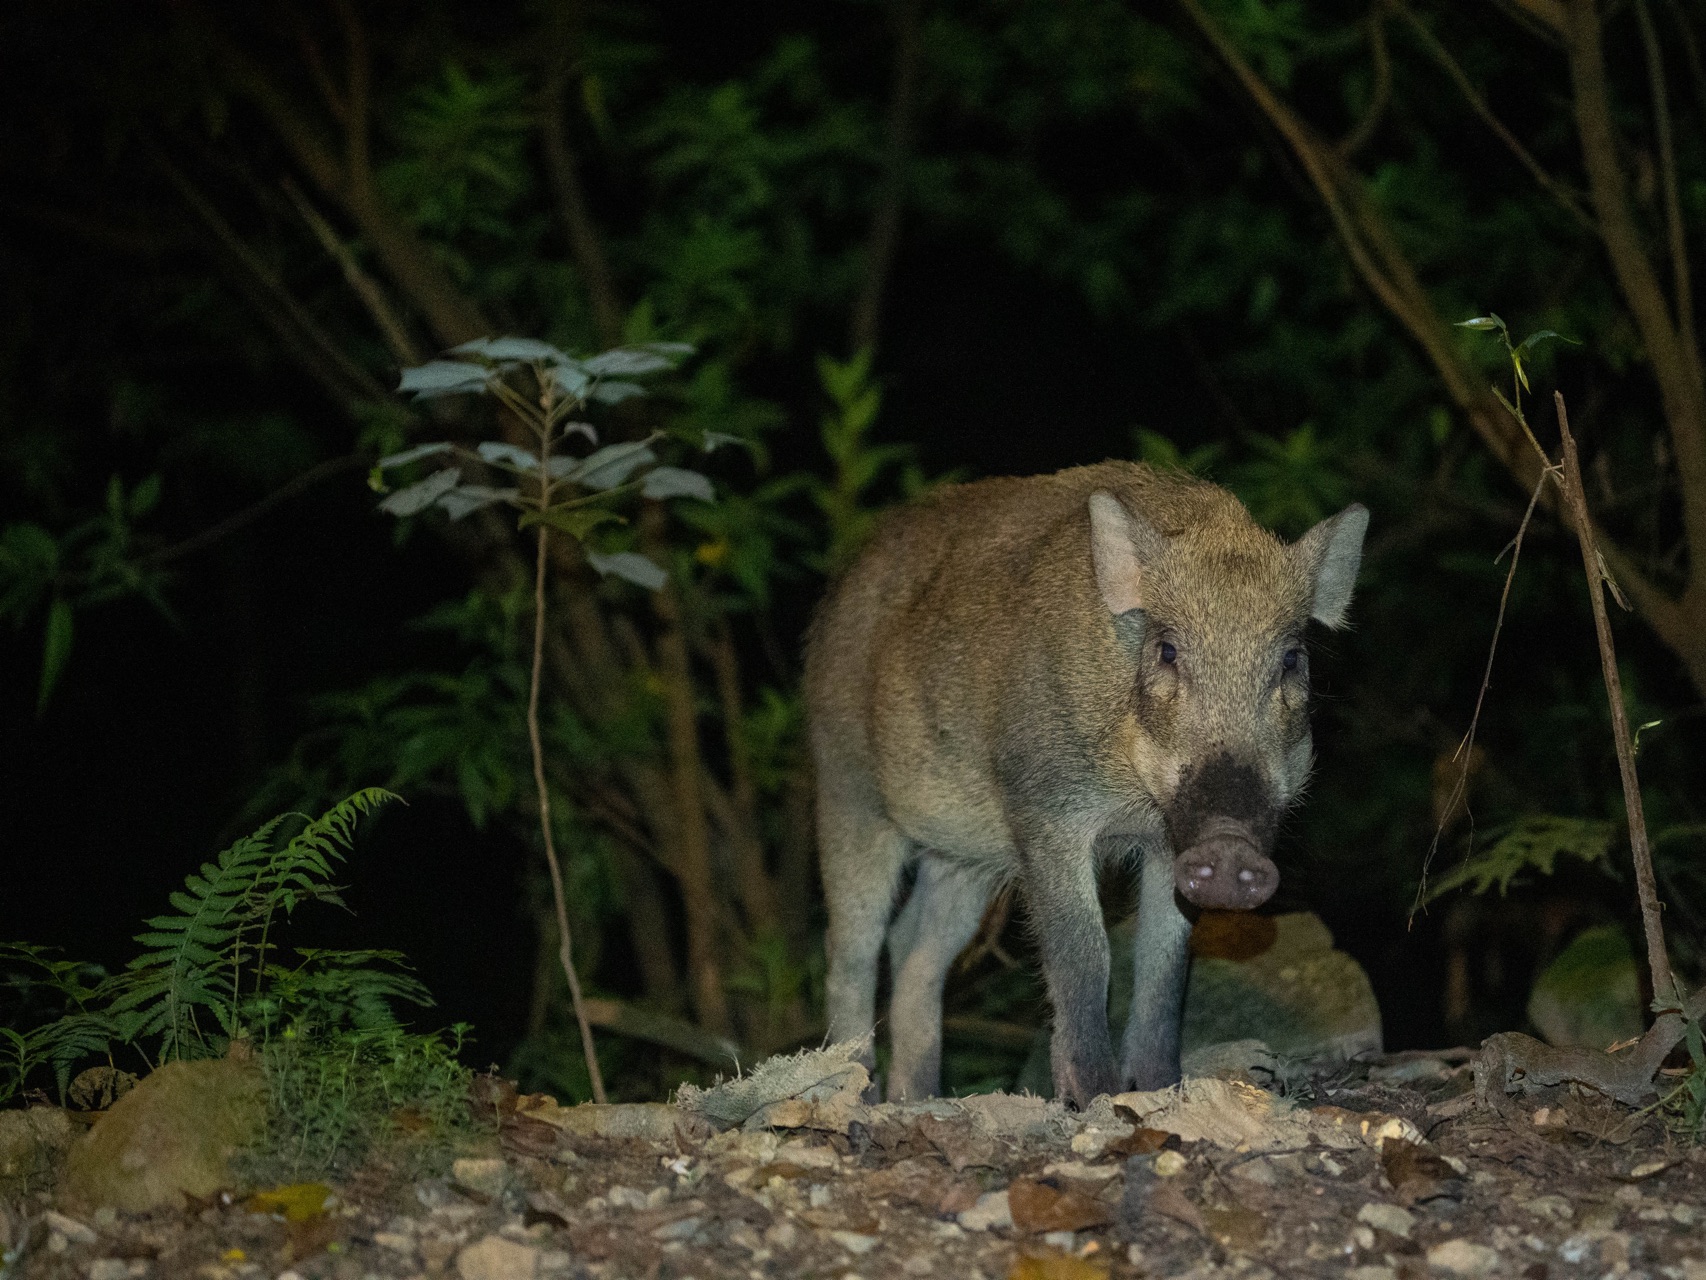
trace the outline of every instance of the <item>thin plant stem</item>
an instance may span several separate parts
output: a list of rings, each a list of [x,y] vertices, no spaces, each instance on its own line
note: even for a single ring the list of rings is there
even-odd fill
[[[1563,447],[1562,480],[1563,497],[1576,530],[1588,582],[1604,682],[1610,707],[1651,977],[1655,999],[1669,1005],[1682,999],[1669,963],[1634,754],[1611,629],[1600,585],[1610,582],[1594,541],[1580,470],[1576,442],[1570,430],[1564,398],[1559,391],[1554,396]]]
[[[546,615],[546,587],[549,527],[542,521],[538,526],[534,591],[535,619],[527,721],[535,782],[538,795],[542,837],[552,886],[554,908],[559,931],[559,957],[567,982],[580,1034],[594,1102],[605,1103],[607,1099],[573,957],[563,878],[554,842],[549,790],[546,778],[539,716]],[[549,506],[551,482],[549,468],[550,420],[547,416],[540,433],[540,508],[542,516]]]
[[[1524,539],[1548,476],[1553,472],[1549,465],[1539,476],[1516,535],[1506,549],[1513,554],[1500,598],[1499,607],[1471,723],[1452,758],[1462,757],[1463,764],[1425,858],[1420,881],[1410,914],[1410,924],[1427,899],[1428,872],[1451,817],[1466,793],[1473,762],[1474,743],[1486,695],[1489,689],[1493,666]]]

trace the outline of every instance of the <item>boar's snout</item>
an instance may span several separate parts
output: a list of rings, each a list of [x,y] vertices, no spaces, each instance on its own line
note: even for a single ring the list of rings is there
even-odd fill
[[[1174,862],[1174,879],[1177,890],[1187,901],[1201,908],[1228,910],[1252,909],[1266,902],[1277,888],[1279,876],[1276,866],[1245,833],[1235,829],[1223,828],[1203,835],[1196,844],[1178,854]]]

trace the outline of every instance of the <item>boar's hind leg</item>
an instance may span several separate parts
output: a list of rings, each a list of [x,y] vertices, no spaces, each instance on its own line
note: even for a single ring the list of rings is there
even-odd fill
[[[1087,1106],[1095,1096],[1116,1091],[1117,1083],[1107,1016],[1109,947],[1097,892],[1095,864],[1089,838],[1055,829],[1023,842],[1023,886],[1028,916],[1039,948],[1054,1015],[1051,1058],[1055,1096],[1081,1108]]]
[[[975,936],[991,893],[992,883],[987,873],[927,853],[921,861],[916,886],[888,935],[893,989],[890,1008],[891,1063],[888,1084],[889,1101],[915,1100],[939,1093],[942,1038],[942,999],[945,977],[958,955]]]
[[[910,841],[872,806],[842,800],[833,793],[840,789],[820,783],[819,828],[822,873],[828,917],[826,944],[828,959],[827,996],[830,1043],[869,1037],[873,1032],[878,966],[901,873],[914,852]],[[874,1055],[869,1045],[863,1056],[867,1066],[874,1065]]]
[[[1164,846],[1150,846],[1144,850],[1135,932],[1133,1000],[1122,1043],[1121,1072],[1126,1087],[1145,1090],[1167,1087],[1180,1079],[1180,1044],[1183,1004],[1188,964],[1188,942],[1192,925],[1177,906],[1172,852]]]

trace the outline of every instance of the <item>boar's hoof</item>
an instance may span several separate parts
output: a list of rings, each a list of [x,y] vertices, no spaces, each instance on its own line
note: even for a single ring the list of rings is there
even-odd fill
[[[1208,909],[1238,910],[1255,908],[1267,901],[1277,887],[1279,876],[1273,862],[1251,843],[1236,836],[1222,834],[1209,837],[1177,856],[1174,866],[1175,885],[1179,893],[1192,904]]]

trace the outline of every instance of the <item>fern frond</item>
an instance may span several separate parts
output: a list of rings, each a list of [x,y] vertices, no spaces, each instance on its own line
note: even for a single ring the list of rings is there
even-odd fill
[[[185,1056],[192,1046],[210,1048],[198,1022],[198,1011],[209,1013],[227,1038],[239,1033],[240,990],[245,966],[259,972],[265,966],[270,920],[281,908],[288,916],[300,902],[311,899],[342,904],[336,886],[330,883],[334,862],[343,860],[359,819],[395,796],[380,788],[360,790],[306,825],[280,847],[275,847],[276,832],[290,814],[273,818],[186,877],[183,889],[168,896],[174,913],[152,917],[135,940],[145,949],[129,964],[127,977],[109,1007],[131,1039],[161,1036],[160,1060]]]

